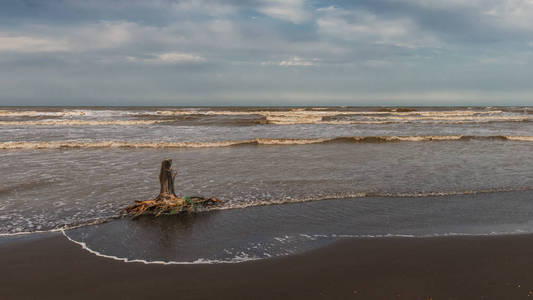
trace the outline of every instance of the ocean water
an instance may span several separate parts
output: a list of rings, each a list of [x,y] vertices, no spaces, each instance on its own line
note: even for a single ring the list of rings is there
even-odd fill
[[[237,262],[295,253],[323,245],[344,237],[393,235],[411,237],[457,234],[503,234],[533,232],[533,107],[415,107],[402,109],[378,107],[140,107],[34,107],[30,108],[0,107],[0,233],[4,237],[15,234],[57,230],[94,253],[124,260],[185,263],[202,262]],[[159,190],[158,176],[160,160],[171,157],[178,174],[174,184],[179,195],[216,196],[225,201],[222,205],[188,216],[130,219],[120,217],[121,211],[134,201],[153,198]]]

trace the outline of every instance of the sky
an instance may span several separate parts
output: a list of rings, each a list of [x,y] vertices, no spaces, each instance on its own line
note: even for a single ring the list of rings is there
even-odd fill
[[[341,1],[313,0],[150,0],[0,0],[0,105],[323,105],[533,105],[533,0],[363,0]]]

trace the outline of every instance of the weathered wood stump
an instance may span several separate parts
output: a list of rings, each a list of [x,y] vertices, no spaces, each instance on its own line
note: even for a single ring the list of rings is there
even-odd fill
[[[191,197],[180,197],[176,196],[174,188],[174,180],[177,173],[172,167],[172,159],[164,159],[161,164],[161,168],[159,176],[160,184],[160,192],[158,196],[151,200],[139,201],[137,200],[135,204],[126,208],[126,214],[135,217],[145,214],[149,214],[157,216],[164,215],[173,215],[183,213],[196,211],[198,206],[211,206],[223,202],[215,197],[208,198],[195,196]]]
[[[160,195],[158,196],[165,195],[170,195],[177,196],[175,195],[174,186],[174,179],[177,174],[177,172],[173,170],[172,165],[172,159],[165,159],[167,160],[163,160],[161,164],[161,168],[159,178],[161,187],[160,190]]]

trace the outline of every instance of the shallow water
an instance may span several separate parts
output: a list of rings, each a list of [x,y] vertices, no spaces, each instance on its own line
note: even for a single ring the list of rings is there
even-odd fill
[[[341,144],[285,146],[246,146],[234,148],[178,149],[82,150],[53,150],[9,151],[3,155],[2,173],[7,175],[0,190],[2,201],[0,225],[7,232],[50,229],[87,222],[97,219],[118,216],[121,210],[135,200],[149,199],[157,195],[159,161],[170,156],[179,174],[175,181],[176,189],[180,195],[215,195],[226,202],[220,208],[233,208],[344,197],[387,196],[416,196],[533,189],[533,159],[530,142],[467,141],[462,142],[405,143],[389,144]]]
[[[66,231],[66,235],[75,241],[85,243],[88,248],[102,255],[112,256],[117,259],[140,260],[151,262],[207,263],[214,262],[237,262],[297,253],[327,244],[340,238],[393,236],[418,237],[470,234],[474,235],[507,234],[533,232],[533,194],[524,192],[506,192],[469,195],[412,198],[376,197],[329,200],[273,206],[260,206],[243,209],[204,212],[195,216],[150,218],[142,218],[135,220],[123,219],[103,224]]]

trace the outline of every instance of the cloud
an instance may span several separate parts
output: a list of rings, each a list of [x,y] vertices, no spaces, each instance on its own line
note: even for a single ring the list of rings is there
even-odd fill
[[[281,66],[313,66],[318,60],[319,59],[315,59],[312,61],[308,61],[300,59],[302,58],[296,57],[290,58],[292,59],[282,61],[278,64]]]
[[[186,13],[199,13],[208,15],[213,16],[224,16],[234,14],[239,11],[239,7],[231,3],[224,3],[223,1],[203,0],[182,0],[171,4],[172,10],[177,13],[181,14]]]
[[[48,38],[35,37],[27,36],[0,36],[0,51],[16,52],[27,53],[50,52],[61,52],[70,50],[68,42],[60,40],[56,40]]]
[[[188,62],[206,62],[205,58],[200,56],[187,53],[181,53],[172,52],[168,53],[165,53],[157,55],[157,60],[165,62],[173,63]]]
[[[313,66],[317,64],[316,63],[320,61],[317,57],[311,60],[306,60],[301,58],[297,56],[296,56],[289,59],[280,61],[279,62],[271,61],[265,61],[260,64],[263,66],[274,65],[290,67]]]
[[[427,32],[431,32],[449,43],[458,43],[466,45],[483,43],[490,44],[502,42],[518,42],[533,35],[533,1],[529,0],[452,0],[448,1],[432,0],[379,0],[371,1],[361,0],[361,7],[389,18],[399,16],[408,18]]]
[[[173,105],[172,98],[179,94],[185,98],[214,101],[221,95],[242,95],[241,100],[258,99],[261,90],[266,98],[273,96],[303,103],[314,95],[321,95],[316,102],[335,94],[347,104],[352,98],[359,103],[366,98],[384,102],[388,97],[404,101],[416,96],[422,104],[424,97],[432,101],[448,101],[449,96],[473,100],[486,96],[491,102],[506,95],[495,90],[512,90],[521,93],[519,99],[526,99],[533,73],[533,2],[529,0],[335,0],[248,0],[114,0],[64,0],[60,1],[12,1],[0,9],[0,102],[20,96],[55,99],[83,96],[87,99],[113,99],[135,97],[162,99]],[[210,82],[208,92],[204,82]]]
[[[308,20],[311,16],[311,15],[306,8],[303,0],[271,0],[269,1],[263,1],[257,9],[260,12],[273,18],[289,21],[296,24],[302,23]]]
[[[408,48],[431,47],[439,47],[440,43],[436,37],[425,32],[418,27],[411,19],[406,17],[384,18],[369,11],[359,10],[350,11],[340,8],[330,6],[325,8],[321,8],[316,11],[321,15],[317,20],[319,32],[325,35],[338,38],[349,41],[357,41],[367,43],[390,45]]]
[[[93,50],[117,48],[133,40],[140,31],[143,28],[134,23],[128,22],[98,22],[98,23],[81,26],[68,27],[48,26],[42,25],[25,27],[12,33],[4,33],[0,32],[0,51],[6,51],[26,53],[37,52],[80,52]]]
[[[100,22],[93,25],[76,28],[72,30],[68,30],[64,33],[68,35],[68,38],[77,50],[81,51],[93,49],[102,49],[115,48],[123,45],[134,39],[139,32],[140,26],[131,22]]]
[[[412,4],[418,6],[428,9],[438,11],[456,11],[461,10],[466,12],[471,16],[476,16],[479,21],[490,23],[496,27],[511,27],[525,29],[529,31],[533,31],[533,1],[529,0],[493,0],[489,1],[485,0],[450,0],[446,1],[434,0],[399,0],[400,3]]]
[[[199,55],[189,53],[171,52],[156,54],[149,58],[144,58],[129,56],[125,58],[130,62],[140,63],[163,64],[172,64],[195,63],[204,63],[208,61],[205,58]]]
[[[517,28],[531,32],[533,32],[533,1],[527,0],[509,0],[505,1],[500,1],[496,2],[482,10],[482,14],[493,20],[495,22],[502,22],[504,27],[505,26],[512,28]],[[483,3],[479,6],[483,9]]]

